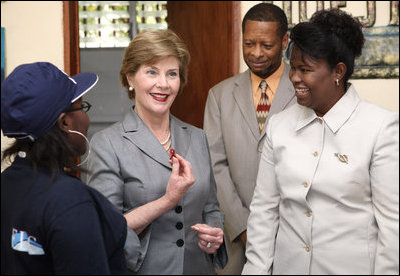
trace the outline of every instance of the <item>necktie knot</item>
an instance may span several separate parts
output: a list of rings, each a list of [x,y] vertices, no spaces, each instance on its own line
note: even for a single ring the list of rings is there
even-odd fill
[[[261,89],[261,96],[256,110],[257,120],[259,125],[260,133],[261,133],[267,118],[269,112],[270,106],[270,102],[266,93],[267,84],[265,80],[262,80],[259,85]]]
[[[262,93],[265,93],[266,91],[267,84],[265,80],[262,80],[259,85],[259,86],[261,89]]]

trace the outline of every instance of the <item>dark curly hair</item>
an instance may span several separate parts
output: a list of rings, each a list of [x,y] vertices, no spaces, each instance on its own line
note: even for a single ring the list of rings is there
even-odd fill
[[[362,30],[362,26],[359,21],[340,9],[333,9],[329,10],[324,10],[314,13],[309,22],[298,23],[292,30],[290,36],[290,43],[286,55],[289,59],[293,44],[301,50],[302,53],[316,60],[325,59],[332,70],[339,62],[343,62],[346,66],[347,70],[344,76],[344,82],[346,87],[349,78],[353,74],[355,58],[361,55],[363,46],[365,41]]]

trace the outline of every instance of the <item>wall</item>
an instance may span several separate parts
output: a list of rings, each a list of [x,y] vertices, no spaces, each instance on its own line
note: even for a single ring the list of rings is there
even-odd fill
[[[60,68],[64,68],[63,23],[63,8],[62,1],[1,1],[1,27],[5,27],[5,77],[19,64],[40,61],[47,61],[51,62]],[[7,147],[13,140],[6,138],[1,133],[1,150]],[[5,164],[1,164],[1,171],[3,171]]]
[[[357,90],[361,98],[369,101],[396,112],[399,112],[399,79],[359,79],[355,80],[350,80]],[[376,1],[376,21],[374,26],[385,26],[388,24],[390,15],[390,1]],[[341,9],[352,14],[354,16],[366,16],[366,1],[346,1],[347,6]],[[243,18],[246,12],[253,6],[261,2],[262,1],[242,1],[241,17]],[[292,1],[292,13],[293,23],[298,23],[298,1]],[[316,9],[315,1],[309,1],[308,6],[308,16],[309,18]],[[242,51],[240,54],[241,57],[240,72],[247,70],[247,66],[243,60]],[[282,7],[282,1],[273,1],[277,6]],[[329,1],[324,1],[325,7],[329,7]]]

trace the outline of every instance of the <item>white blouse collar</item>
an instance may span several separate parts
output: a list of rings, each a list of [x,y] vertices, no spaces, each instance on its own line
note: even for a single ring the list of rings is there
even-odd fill
[[[353,85],[350,85],[347,91],[342,97],[322,118],[317,116],[313,109],[304,106],[298,105],[300,112],[297,123],[296,128],[296,132],[315,120],[323,119],[332,132],[336,133],[345,122],[349,119],[351,115],[355,110],[360,101],[360,99]]]

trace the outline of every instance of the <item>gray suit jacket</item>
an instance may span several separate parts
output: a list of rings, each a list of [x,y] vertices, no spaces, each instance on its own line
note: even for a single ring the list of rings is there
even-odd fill
[[[250,70],[223,81],[210,89],[206,104],[204,120],[204,129],[207,135],[215,178],[217,185],[217,194],[221,209],[225,216],[225,231],[231,241],[235,240],[242,231],[246,230],[249,213],[249,207],[254,191],[262,147],[265,139],[265,127],[260,135],[252,96]],[[284,109],[296,101],[293,86],[289,79],[289,66],[285,63],[285,68],[272,104],[266,124],[271,115]]]
[[[202,130],[186,124],[171,116],[170,122],[172,145],[176,152],[191,163],[194,175],[196,180],[175,208],[170,210],[155,220],[138,237],[129,227],[126,245],[126,255],[128,268],[138,274],[214,274],[213,262],[217,267],[225,265],[227,256],[224,245],[215,255],[208,255],[197,246],[198,241],[197,232],[190,229],[191,225],[198,223],[205,223],[211,226],[223,228],[223,216],[220,212],[216,196],[216,187],[210,161],[210,157],[206,137]],[[91,152],[88,165],[88,184],[101,192],[124,213],[144,204],[157,199],[164,195],[172,168],[168,161],[170,157],[153,134],[131,107],[123,120],[95,134],[91,141]]]

